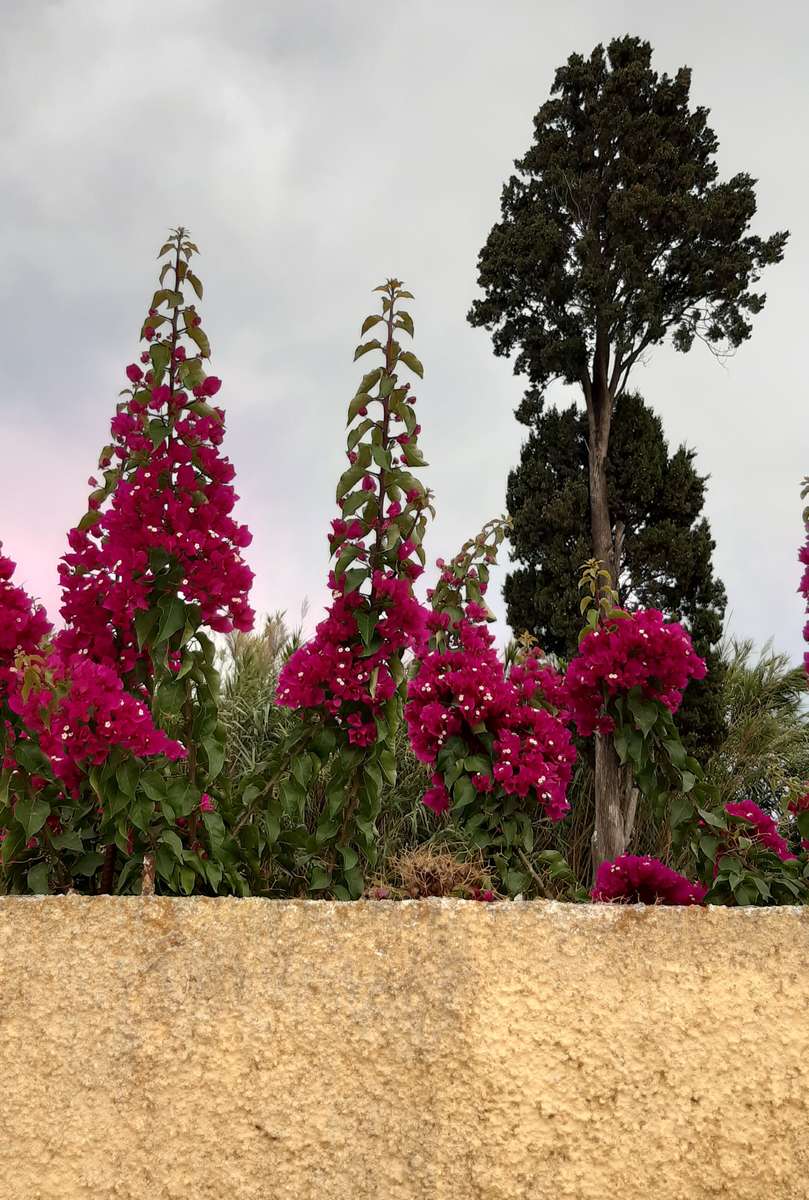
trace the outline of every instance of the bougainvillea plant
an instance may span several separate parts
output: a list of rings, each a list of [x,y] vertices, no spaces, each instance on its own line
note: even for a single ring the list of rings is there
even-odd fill
[[[729,905],[763,905],[809,903],[809,856],[802,852],[793,853],[781,833],[776,818],[751,801],[726,803],[721,810],[698,809],[697,821],[691,823],[689,848],[697,871],[708,889],[706,899],[707,903]]]
[[[701,803],[710,803],[699,762],[686,753],[673,718],[689,680],[705,677],[705,663],[695,652],[688,632],[677,622],[667,622],[658,610],[648,609],[631,612],[619,607],[608,573],[596,559],[586,564],[580,581],[582,613],[585,618],[577,652],[569,664],[563,679],[544,676],[549,700],[561,708],[581,736],[612,737],[621,767],[621,811],[610,815],[621,827],[617,841],[625,847],[630,843],[639,791],[645,794],[661,817],[677,804],[680,823],[694,811],[693,799],[687,799],[699,780]],[[600,839],[608,840],[596,821],[596,865],[605,858]]]
[[[74,889],[96,873],[103,860],[97,849],[97,829],[104,812],[90,785],[91,779],[99,793],[111,794],[120,773],[143,769],[145,758],[183,758],[185,749],[155,726],[146,704],[126,691],[114,670],[77,654],[67,655],[45,642],[50,626],[44,613],[23,590],[10,582],[15,564],[0,555],[0,719],[2,723],[2,762],[0,766],[0,854],[5,890],[42,892]]]
[[[809,643],[809,504],[803,508],[802,516],[804,524],[805,534],[804,543],[799,553],[799,560],[803,567],[803,571],[798,590],[804,598],[807,619],[803,629],[804,642]],[[801,496],[802,500],[806,500],[809,495],[809,476],[802,481]],[[804,654],[804,665],[809,673],[809,649]]]
[[[628,855],[622,855],[614,860],[602,862],[598,867],[591,896],[594,901],[670,905],[693,905],[703,903],[707,889],[704,885],[690,880],[656,858]]]
[[[376,351],[383,361],[364,376],[348,410],[347,466],[337,485],[338,517],[332,522],[329,544],[333,565],[328,578],[332,601],[313,638],[290,656],[279,678],[277,703],[299,711],[301,722],[279,750],[280,771],[289,763],[279,788],[281,810],[271,816],[281,828],[277,858],[294,874],[305,874],[307,890],[346,899],[363,894],[365,864],[373,865],[376,854],[376,821],[384,781],[394,782],[393,736],[400,722],[405,681],[405,655],[424,646],[426,612],[413,595],[413,581],[422,573],[424,561],[422,542],[431,505],[429,493],[411,471],[425,465],[418,443],[419,428],[409,382],[399,380],[403,367],[422,377],[422,363],[396,340],[399,332],[413,336],[413,321],[400,302],[413,298],[394,278],[380,287],[382,311],[364,320],[362,334],[381,326],[381,335],[358,345],[354,360]],[[311,833],[304,822],[307,792],[326,763],[330,773],[315,833]]]
[[[143,859],[145,887],[150,890],[155,873],[161,889],[186,893],[202,888],[245,890],[233,845],[228,845],[223,819],[210,797],[223,762],[223,739],[218,726],[215,648],[209,631],[249,630],[254,619],[247,595],[253,576],[241,556],[252,537],[231,515],[235,501],[233,466],[219,451],[224,435],[224,410],[209,403],[221,387],[219,379],[204,372],[211,348],[189,291],[199,300],[204,289],[190,262],[198,249],[181,226],[161,248],[160,282],[142,326],[140,361],[125,368],[128,384],[111,423],[111,440],[98,459],[102,481],[92,477],[88,511],[68,536],[69,550],[60,565],[65,626],[54,643],[64,657],[80,655],[115,672],[155,721],[189,748],[180,769],[167,763],[146,772],[122,768],[112,793],[94,784],[103,813],[102,837],[106,838],[104,886],[112,886],[120,866]]]
[[[508,892],[522,892],[529,880],[521,868],[533,848],[533,820],[539,815],[557,822],[570,808],[565,797],[576,755],[570,735],[561,720],[547,709],[537,675],[543,670],[539,656],[529,655],[507,675],[485,623],[494,618],[485,601],[489,570],[506,530],[505,520],[493,520],[448,563],[438,559],[440,578],[430,595],[432,612],[428,620],[430,642],[408,687],[408,698],[405,712],[411,744],[418,759],[435,767],[431,785],[422,800],[437,813],[449,812],[473,843],[491,858]]]

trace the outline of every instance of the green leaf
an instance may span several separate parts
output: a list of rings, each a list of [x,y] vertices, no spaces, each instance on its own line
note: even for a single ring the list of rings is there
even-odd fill
[[[365,343],[358,345],[354,353],[354,362],[368,352],[373,349],[382,349],[381,343],[376,338]]]
[[[168,848],[173,854],[176,859],[181,862],[183,861],[183,847],[182,842],[177,833],[172,830],[166,829],[161,835],[160,842]]]
[[[371,388],[377,384],[382,376],[384,368],[380,366],[363,376],[359,387],[357,390],[357,394],[370,392]]]
[[[314,865],[310,872],[308,890],[313,891],[323,890],[329,887],[331,882],[331,873],[319,865]]]
[[[468,775],[462,774],[454,784],[452,790],[454,803],[453,808],[453,812],[460,812],[461,810],[474,802],[477,796],[477,792]]]
[[[127,757],[116,769],[116,780],[120,789],[126,796],[130,797],[134,796],[142,768],[140,764],[131,757]]]
[[[48,894],[49,888],[49,877],[50,871],[49,864],[45,862],[41,862],[30,869],[27,873],[27,883],[29,888],[32,893],[42,895]]]
[[[50,839],[54,849],[81,852],[83,848],[83,842],[79,833],[73,830],[66,830],[60,834],[54,836]]]
[[[409,442],[402,447],[402,455],[408,466],[416,468],[423,467],[428,465],[422,454],[420,449],[414,442]]]
[[[354,568],[347,571],[345,575],[345,582],[344,595],[347,595],[359,588],[363,582],[368,576],[368,569],[364,568]]]
[[[683,771],[681,774],[682,782],[681,786],[684,793],[687,793],[692,790],[696,782],[696,778],[694,774],[688,771]]]
[[[402,362],[412,370],[417,375],[423,379],[423,367],[420,361],[412,351],[401,351],[399,355],[399,361]]]
[[[179,597],[173,596],[167,601],[162,601],[159,606],[161,615],[159,628],[155,644],[157,646],[170,639],[173,635],[184,627],[186,619],[186,605]]]
[[[217,810],[202,813],[204,823],[210,839],[212,849],[218,850],[221,846],[225,838],[225,826],[221,815]]]
[[[221,740],[212,736],[204,739],[202,744],[206,754],[208,765],[208,775],[211,780],[217,778],[223,768],[225,755],[225,749]]]
[[[160,614],[156,608],[149,608],[151,609],[140,610],[135,617],[135,629],[138,642],[138,648],[142,649],[151,636],[157,624]]]
[[[188,269],[186,272],[186,278],[193,288],[198,298],[202,300],[203,294],[203,286],[201,282],[195,274]]]
[[[339,852],[343,861],[343,868],[347,871],[355,867],[359,861],[359,856],[354,848],[348,846],[339,848]]]
[[[80,532],[85,532],[99,523],[103,518],[102,512],[96,510],[88,510],[80,520],[77,527]]]
[[[336,498],[338,502],[358,483],[365,473],[365,467],[358,462],[349,466],[342,474],[338,482],[336,490]]]
[[[376,630],[376,626],[379,618],[379,614],[373,611],[357,611],[355,617],[360,635],[365,646],[369,646]]]
[[[664,739],[662,744],[672,762],[676,767],[681,768],[685,765],[687,755],[685,748],[681,742],[670,739]]]
[[[335,578],[339,579],[343,574],[351,563],[364,548],[356,544],[349,544],[342,549],[334,567]]]
[[[384,320],[384,318],[380,313],[375,315],[369,315],[363,323],[361,330],[361,335],[364,335],[367,331],[378,323]]]
[[[150,348],[149,353],[154,373],[161,377],[169,363],[170,357],[170,349],[168,345],[164,343],[155,343]]]
[[[50,814],[50,805],[41,798],[24,796],[17,800],[14,810],[14,816],[23,828],[26,840],[36,835],[42,827]]]
[[[699,840],[699,846],[701,851],[709,861],[714,862],[717,848],[720,843],[720,839],[716,837],[708,835],[702,835]]]
[[[80,857],[72,867],[72,875],[77,876],[90,876],[94,875],[104,862],[104,856],[97,852],[88,852]]]
[[[505,873],[503,881],[510,895],[517,895],[521,893],[526,889],[529,879],[529,877],[523,873],[512,869],[510,869]]]
[[[724,818],[720,813],[716,813],[709,810],[698,807],[697,812],[707,825],[723,830],[727,830],[727,824]]]

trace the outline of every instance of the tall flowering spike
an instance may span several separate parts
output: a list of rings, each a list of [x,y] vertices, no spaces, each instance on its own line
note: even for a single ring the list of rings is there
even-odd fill
[[[412,297],[395,278],[376,289],[381,295],[381,312],[368,315],[362,326],[362,336],[375,329],[379,335],[358,345],[354,360],[376,352],[382,360],[365,374],[348,409],[347,465],[337,484],[338,517],[332,521],[329,544],[333,565],[328,578],[333,599],[313,638],[288,658],[278,682],[277,703],[301,711],[315,759],[309,770],[336,749],[325,815],[318,830],[319,862],[310,869],[310,889],[345,898],[360,896],[364,886],[361,857],[371,862],[375,853],[374,822],[379,811],[383,778],[393,781],[396,766],[390,746],[401,719],[405,674],[403,655],[423,648],[426,640],[426,613],[413,594],[413,582],[423,572],[424,556],[422,545],[432,496],[413,472],[425,464],[418,443],[420,430],[407,373],[421,377],[424,369],[416,356],[397,342],[398,334],[413,335],[413,320],[401,304]],[[298,774],[302,772],[299,730],[293,737]]]
[[[399,380],[402,367],[419,376],[424,372],[418,359],[395,340],[397,330],[413,335],[413,319],[399,304],[411,296],[396,279],[375,290],[382,293],[382,313],[370,315],[362,324],[362,333],[381,325],[381,336],[358,345],[354,360],[376,350],[384,360],[364,376],[348,410],[347,467],[336,486],[340,516],[332,521],[329,545],[334,564],[328,578],[333,600],[313,639],[289,658],[279,680],[278,703],[292,708],[323,709],[354,746],[369,746],[389,731],[384,711],[403,679],[402,655],[422,645],[425,637],[424,611],[413,595],[412,583],[423,572],[424,554],[422,543],[431,506],[429,493],[411,471],[426,465],[418,445],[419,426],[408,381]]]
[[[10,694],[17,687],[19,671],[27,657],[37,653],[51,628],[44,609],[35,603],[24,589],[12,582],[16,564],[3,554],[0,542],[0,773],[4,770],[14,770],[17,765],[11,750],[18,736],[10,705]],[[4,790],[2,776],[0,775],[0,795]]]
[[[804,642],[809,643],[809,504],[803,509],[803,517],[805,532],[805,538],[804,543],[799,553],[799,560],[803,567],[803,571],[798,590],[804,598],[807,618],[803,631]],[[801,499],[806,500],[809,496],[809,476],[802,482]],[[805,669],[809,674],[809,649],[804,654],[804,663]]]
[[[538,657],[530,655],[507,676],[484,623],[494,618],[485,601],[489,571],[508,526],[503,519],[492,521],[448,563],[439,559],[440,579],[430,594],[434,612],[429,616],[430,644],[409,684],[405,714],[413,751],[421,761],[435,765],[431,787],[423,797],[424,804],[440,813],[454,806],[456,817],[478,844],[493,854],[509,891],[521,891],[526,880],[512,864],[512,857],[532,842],[531,823],[536,812],[557,821],[569,810],[566,793],[576,755],[569,732],[559,717],[547,710],[537,676],[542,667]]]
[[[24,589],[16,585],[12,581],[16,565],[12,560],[2,554],[2,543],[0,543],[0,700],[2,700],[9,675],[13,671],[16,658],[20,655],[29,655],[36,652],[51,628],[44,608],[36,604]]]
[[[221,380],[204,372],[211,348],[194,303],[187,302],[188,290],[201,299],[203,287],[190,265],[197,248],[182,227],[174,231],[157,256],[167,258],[140,334],[147,347],[126,370],[127,384],[111,424],[112,437],[99,458],[100,479],[92,477],[88,511],[68,536],[69,550],[59,565],[66,629],[57,636],[58,647],[66,653],[81,653],[141,682],[152,675],[155,652],[166,654],[180,648],[166,644],[188,622],[221,631],[251,628],[253,617],[247,594],[253,577],[240,552],[252,540],[246,528],[232,519],[234,468],[219,450],[224,436],[224,410],[208,403],[219,391]]]

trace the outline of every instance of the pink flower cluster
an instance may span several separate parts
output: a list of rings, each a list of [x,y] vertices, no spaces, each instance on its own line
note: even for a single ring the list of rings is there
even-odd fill
[[[726,803],[725,811],[731,816],[741,820],[753,828],[749,832],[755,842],[774,853],[784,862],[795,857],[790,853],[786,841],[779,833],[776,821],[756,804],[750,801]]]
[[[222,409],[193,411],[194,397],[163,384],[153,387],[151,370],[142,379],[140,368],[132,363],[126,374],[136,384],[132,398],[120,406],[112,422],[113,444],[101,462],[107,468],[115,457],[121,474],[114,487],[110,505],[87,530],[72,529],[68,538],[70,549],[59,565],[66,629],[58,635],[57,644],[66,656],[80,652],[125,674],[132,669],[139,655],[134,623],[137,613],[153,605],[155,589],[162,585],[188,603],[198,604],[202,623],[217,631],[250,630],[254,619],[247,597],[253,575],[240,555],[252,538],[245,526],[237,524],[230,515],[237,497],[232,486],[234,468],[218,449],[225,434]],[[219,381],[211,376],[195,391],[199,400],[218,391]],[[180,346],[174,354],[181,362],[185,352]],[[91,497],[91,509],[102,502]]]
[[[123,682],[112,669],[77,655],[67,661],[56,654],[48,659],[40,678],[40,686],[33,687],[24,697],[24,678],[15,678],[8,705],[22,720],[29,736],[33,736],[50,760],[54,774],[72,793],[77,791],[83,770],[92,765],[101,766],[115,747],[141,757],[163,755],[174,760],[185,756],[185,749],[154,725],[148,705],[124,690]]]
[[[315,636],[291,655],[280,673],[276,703],[289,708],[325,708],[338,725],[346,729],[351,744],[368,747],[378,739],[375,716],[393,695],[396,687],[389,665],[391,658],[408,650],[418,651],[423,648],[426,636],[426,613],[412,594],[410,581],[377,570],[372,576],[372,595],[368,597],[355,590],[345,595],[343,580],[338,581],[330,574],[333,601],[324,620],[316,627]],[[370,655],[360,635],[357,616],[370,611],[369,604],[381,611],[376,622],[376,637],[380,644]]]
[[[466,743],[468,755],[488,757],[490,767],[471,776],[473,785],[481,793],[499,788],[503,793],[524,798],[532,793],[549,818],[559,821],[570,808],[565,797],[576,755],[570,735],[558,717],[532,703],[538,694],[535,666],[515,667],[508,679],[493,646],[493,636],[479,622],[483,609],[475,604],[468,604],[465,617],[452,629],[458,646],[443,651],[435,650],[425,655],[409,686],[405,715],[413,751],[422,762],[434,763],[442,747],[451,737],[460,737]],[[451,802],[442,774],[437,771],[423,801],[437,813],[447,810]],[[446,614],[437,613],[430,620],[434,628],[448,626]],[[491,754],[486,751],[478,735],[483,732],[492,736]]]
[[[10,671],[18,654],[31,654],[36,651],[51,628],[44,609],[36,604],[24,590],[11,582],[16,564],[10,559],[0,554],[0,700],[8,684]]]
[[[645,609],[610,621],[586,634],[567,669],[564,690],[564,703],[581,736],[590,736],[593,732],[610,733],[614,727],[613,719],[603,711],[609,698],[640,688],[644,698],[660,702],[672,712],[676,712],[682,700],[682,694],[690,679],[702,679],[706,674],[705,662],[695,653],[689,634],[679,623],[666,621],[662,613],[654,609]]]
[[[703,903],[707,888],[686,878],[657,859],[630,855],[621,855],[614,860],[603,862],[599,865],[591,894],[593,901],[673,905],[697,905]]]

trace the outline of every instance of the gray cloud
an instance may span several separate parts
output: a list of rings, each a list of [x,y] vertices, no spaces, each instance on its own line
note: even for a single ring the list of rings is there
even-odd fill
[[[663,348],[634,379],[661,415],[670,440],[696,446],[700,469],[711,475],[708,510],[718,544],[717,566],[729,589],[733,631],[800,653],[802,620],[795,553],[801,540],[798,483],[807,470],[802,355],[807,247],[807,169],[794,141],[807,116],[803,58],[809,20],[798,5],[737,3],[731,19],[724,3],[640,4],[414,1],[398,8],[357,1],[301,4],[177,0],[159,14],[127,0],[69,0],[36,6],[3,4],[5,32],[0,52],[0,144],[4,175],[0,201],[0,338],[3,510],[0,533],[26,581],[56,612],[56,563],[68,525],[82,512],[86,487],[154,283],[156,250],[168,225],[188,224],[203,251],[204,315],[228,413],[228,450],[238,470],[241,515],[255,531],[256,605],[297,611],[306,594],[316,611],[325,598],[326,533],[342,453],[344,411],[359,374],[350,360],[361,320],[374,304],[370,289],[390,273],[405,278],[415,293],[416,348],[427,370],[419,402],[438,516],[427,547],[431,556],[448,553],[503,505],[506,473],[517,459],[522,432],[511,415],[523,386],[464,318],[475,292],[476,254],[497,214],[501,183],[531,139],[532,116],[547,94],[554,69],[570,53],[629,30],[651,39],[660,70],[692,65],[694,99],[711,107],[725,174],[747,169],[759,179],[760,229],[792,228],[786,261],[764,280],[770,297],[749,344],[723,368],[699,347],[686,357]]]

